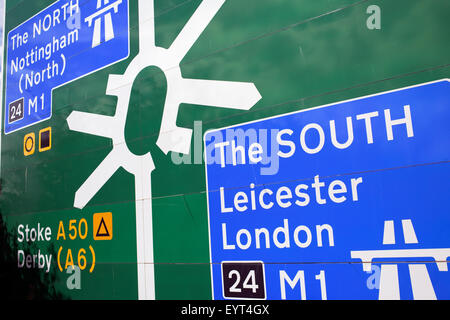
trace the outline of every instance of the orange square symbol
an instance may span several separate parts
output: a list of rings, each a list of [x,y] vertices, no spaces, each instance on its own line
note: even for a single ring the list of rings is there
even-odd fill
[[[51,127],[47,127],[39,131],[39,152],[43,152],[51,149]]]
[[[93,216],[93,239],[96,240],[111,240],[113,236],[113,228],[112,213],[110,212],[107,212],[103,213],[95,213]]]

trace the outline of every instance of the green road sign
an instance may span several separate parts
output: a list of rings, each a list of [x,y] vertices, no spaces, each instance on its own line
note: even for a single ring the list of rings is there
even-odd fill
[[[0,214],[3,255],[0,271],[16,289],[3,294],[11,298],[88,299],[213,299],[212,288],[205,165],[203,137],[206,131],[449,77],[448,38],[450,4],[447,0],[427,1],[350,1],[192,0],[87,1],[67,0],[6,0],[4,70],[16,70],[19,84],[21,73],[20,62],[9,60],[6,53],[17,27],[29,21],[32,29],[40,26],[53,47],[52,30],[88,28],[87,36],[78,38],[89,50],[101,50],[89,57],[100,64],[109,55],[102,51],[122,34],[129,34],[129,56],[122,60],[105,64],[105,68],[79,77],[52,90],[51,117],[5,135],[5,123],[17,121],[29,110],[16,99],[7,105],[4,98],[2,106]],[[23,76],[26,82],[27,60],[32,67],[35,47],[24,57]],[[128,30],[120,30],[125,24],[117,20],[123,7],[127,9]],[[36,14],[56,4],[58,9],[34,21]],[[20,33],[14,39],[24,46],[35,42]],[[74,62],[82,52],[72,52],[66,63]],[[16,82],[5,82],[3,93]],[[82,67],[93,61],[87,59],[80,61]],[[42,42],[42,52],[45,61],[45,46]]]

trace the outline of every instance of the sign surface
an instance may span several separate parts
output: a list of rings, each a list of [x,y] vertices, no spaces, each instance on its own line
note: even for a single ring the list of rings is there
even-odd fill
[[[294,299],[450,299],[448,263],[450,248],[448,233],[450,229],[450,206],[448,202],[450,186],[450,111],[450,81],[442,80],[248,123],[228,128],[209,131],[205,134],[211,264],[214,299],[233,298]],[[258,260],[264,264],[263,268],[256,268]]]
[[[52,114],[52,90],[69,82],[103,68],[128,57],[129,53],[128,1],[124,0],[108,1],[96,1],[60,0],[37,14],[8,33],[7,42],[5,132],[7,134],[50,118]]]
[[[207,300],[213,298],[236,299],[315,299],[344,297],[387,297],[385,283],[400,283],[390,291],[402,298],[414,298],[412,282],[430,297],[448,297],[441,281],[448,280],[444,262],[449,236],[443,203],[448,161],[428,162],[432,148],[449,149],[443,125],[447,108],[436,107],[435,90],[422,90],[418,96],[430,93],[425,112],[418,114],[414,97],[400,103],[380,98],[380,104],[358,105],[347,115],[347,104],[300,112],[297,119],[287,113],[449,77],[448,59],[450,19],[441,13],[450,11],[449,1],[378,1],[384,16],[379,29],[370,29],[369,3],[349,1],[173,0],[49,0],[29,1],[5,0],[5,67],[9,67],[7,100],[5,88],[1,121],[10,123],[1,136],[0,236],[4,235],[0,273],[9,275],[0,292],[8,299],[108,299]],[[212,139],[226,128],[243,123],[230,133],[242,130],[250,145],[232,136],[208,141],[210,158],[220,164],[220,148],[213,143],[235,141],[236,164],[222,167],[210,163],[212,207],[222,188],[224,213],[211,211],[213,248],[210,244],[203,138],[206,131]],[[390,111],[393,140],[388,141],[385,108]],[[392,124],[407,117],[411,113],[411,129],[404,123]],[[405,152],[421,139],[409,158]],[[408,171],[407,180],[391,180]],[[247,163],[240,165],[242,149]],[[429,175],[430,167],[443,168]],[[330,132],[337,129],[334,144]],[[428,12],[418,20],[417,12]],[[354,133],[347,146],[348,132]],[[397,167],[394,160],[407,165]],[[253,128],[249,121],[260,123]]]

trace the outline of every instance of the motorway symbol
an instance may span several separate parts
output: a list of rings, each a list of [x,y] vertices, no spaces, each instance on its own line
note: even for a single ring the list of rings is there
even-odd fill
[[[109,0],[97,0],[97,11],[93,14],[85,18],[85,22],[87,22],[90,28],[94,20],[94,27],[92,43],[92,48],[93,48],[101,44],[101,36],[102,22],[101,17],[103,14],[104,22],[105,38],[104,43],[114,39],[114,31],[111,14],[111,10],[114,10],[114,13],[117,13],[119,5],[122,3],[122,0],[118,0],[109,5]],[[102,8],[102,2],[104,6]]]
[[[356,258],[361,260],[363,264],[363,270],[367,272],[371,270],[371,264],[374,258],[383,259],[400,258],[414,258],[433,257],[440,271],[448,271],[447,258],[450,257],[450,248],[440,248],[438,249],[405,249],[391,250],[387,249],[383,250],[351,251],[351,257]],[[427,264],[408,264],[413,295],[415,300],[436,300],[436,296],[426,265]],[[397,264],[381,264],[381,270],[379,294],[379,300],[400,300],[400,290]],[[402,219],[402,225],[405,244],[419,244],[411,219]],[[394,220],[386,220],[384,226],[383,245],[392,245],[396,243],[395,239],[394,224]]]

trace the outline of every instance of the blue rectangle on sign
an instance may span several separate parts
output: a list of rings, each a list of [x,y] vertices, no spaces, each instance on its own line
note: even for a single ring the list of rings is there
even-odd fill
[[[13,132],[50,118],[52,113],[52,90],[74,80],[103,68],[128,57],[129,53],[129,25],[128,0],[92,1],[66,0],[60,0],[43,10],[8,33],[7,44],[6,89],[5,118],[5,133]],[[17,101],[24,101],[20,107]]]
[[[446,79],[229,127],[210,131],[205,134],[206,166],[213,299],[250,299],[263,291],[265,299],[450,299],[448,262],[450,255],[450,135],[450,81]],[[254,261],[261,261],[265,267],[256,270]]]

